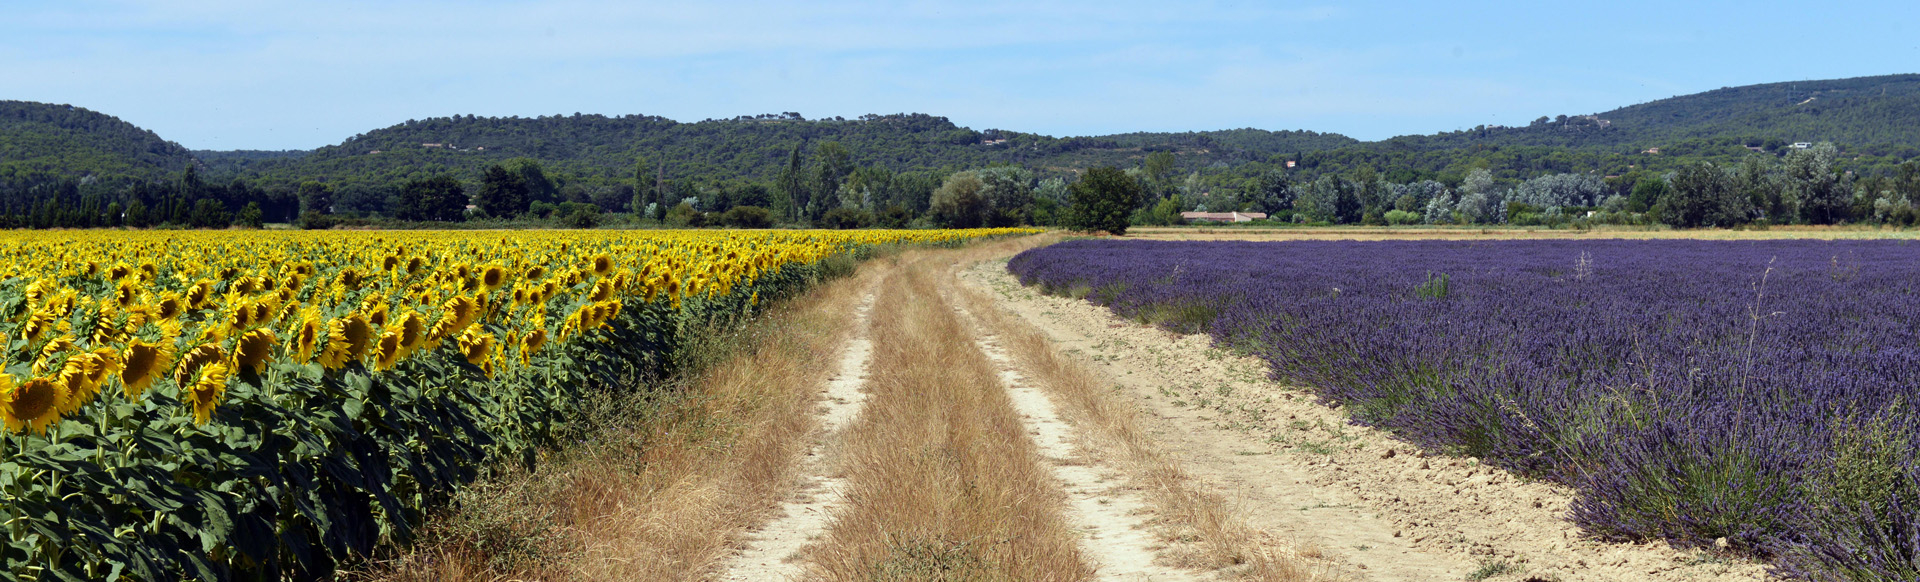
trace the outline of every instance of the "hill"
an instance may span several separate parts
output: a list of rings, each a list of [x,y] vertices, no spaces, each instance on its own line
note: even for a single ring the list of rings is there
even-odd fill
[[[497,118],[462,116],[417,120],[369,132],[301,156],[278,152],[203,155],[213,173],[231,172],[275,182],[308,179],[402,179],[420,170],[474,172],[490,164],[521,157],[537,159],[553,170],[578,176],[629,177],[641,159],[671,175],[768,180],[786,165],[795,146],[833,141],[847,147],[855,164],[904,171],[1020,164],[1062,170],[1096,164],[1133,165],[1149,151],[1175,151],[1196,167],[1263,159],[1273,154],[1311,151],[1360,143],[1344,136],[1304,131],[1272,132],[1252,129],[1179,133],[1140,133],[1111,136],[1061,138],[997,129],[978,131],[953,124],[948,118],[919,114],[869,115],[854,119],[805,119],[796,112],[684,123],[660,117],[583,115]]]
[[[151,179],[182,170],[194,161],[193,155],[184,147],[115,117],[73,106],[19,101],[0,101],[0,184],[22,185],[57,179],[69,179],[95,181],[123,178]]]
[[[1726,88],[1639,104],[1590,115],[1542,117],[1523,127],[1490,126],[1426,136],[1403,136],[1387,140],[1381,145],[1430,149],[1447,149],[1477,146],[1528,146],[1587,147],[1621,149],[1657,147],[1664,143],[1694,139],[1729,138],[1772,150],[1796,142],[1834,142],[1877,153],[1904,153],[1903,158],[1920,153],[1920,75],[1905,74],[1832,80],[1786,82]]]

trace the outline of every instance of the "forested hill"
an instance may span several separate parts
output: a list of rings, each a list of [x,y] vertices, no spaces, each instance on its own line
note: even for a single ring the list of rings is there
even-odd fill
[[[946,118],[920,114],[869,115],[854,119],[804,119],[798,112],[683,123],[660,117],[583,115],[496,118],[460,116],[416,120],[360,135],[302,156],[259,154],[207,156],[211,171],[285,182],[312,178],[398,180],[423,169],[474,171],[487,165],[521,157],[539,160],[553,169],[580,176],[630,176],[641,161],[672,176],[769,179],[787,165],[795,147],[836,141],[846,148],[856,165],[884,167],[895,171],[978,167],[1001,162],[1062,170],[1097,164],[1134,165],[1148,152],[1171,150],[1203,165],[1267,159],[1274,154],[1297,154],[1359,143],[1345,136],[1304,131],[1241,130],[1061,138],[1004,130],[979,131],[955,125]]]
[[[1523,127],[1490,126],[1426,136],[1401,136],[1382,144],[1430,149],[1447,149],[1476,146],[1534,146],[1644,148],[1681,140],[1731,138],[1769,149],[1797,142],[1836,142],[1879,153],[1920,152],[1920,75],[1906,74],[1831,80],[1786,82],[1726,88],[1654,101],[1590,115],[1542,117]]]
[[[0,184],[22,184],[57,179],[95,180],[118,178],[154,178],[185,169],[194,159],[188,149],[118,118],[78,107],[19,101],[0,101]]]

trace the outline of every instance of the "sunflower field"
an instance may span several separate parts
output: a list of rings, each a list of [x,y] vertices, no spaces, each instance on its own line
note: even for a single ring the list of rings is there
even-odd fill
[[[749,316],[762,303],[795,293],[820,279],[825,262],[892,244],[945,244],[1028,231],[1001,229],[960,231],[306,232],[39,232],[0,235],[0,342],[6,354],[0,381],[0,526],[5,532],[0,578],[11,580],[281,579],[325,577],[344,558],[367,555],[379,543],[406,540],[425,515],[491,460],[533,463],[538,448],[553,442],[589,390],[638,386],[672,372],[672,351],[703,322]]]

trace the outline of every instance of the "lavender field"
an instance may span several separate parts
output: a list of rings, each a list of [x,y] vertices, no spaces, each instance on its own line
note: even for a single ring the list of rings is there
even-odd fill
[[[1027,251],[1008,265],[1023,283],[1108,306],[1117,313],[1182,331],[1210,333],[1217,342],[1268,360],[1275,379],[1303,386],[1351,411],[1355,421],[1389,430],[1428,449],[1475,457],[1529,476],[1565,483],[1579,492],[1570,518],[1599,539],[1665,539],[1680,545],[1707,545],[1725,537],[1734,548],[1774,562],[1785,575],[1815,579],[1915,579],[1920,576],[1920,464],[1913,447],[1920,428],[1914,393],[1920,386],[1920,246],[1883,241],[1584,241],[1180,242],[1080,240]]]

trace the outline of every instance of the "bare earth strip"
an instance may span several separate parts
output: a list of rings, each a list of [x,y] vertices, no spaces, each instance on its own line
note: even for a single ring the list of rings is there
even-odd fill
[[[782,504],[778,517],[744,538],[739,553],[729,559],[720,579],[734,581],[768,581],[799,580],[805,572],[804,563],[794,558],[805,545],[825,532],[831,517],[844,502],[845,481],[836,467],[838,433],[857,416],[867,397],[863,387],[873,346],[867,333],[874,296],[869,292],[856,308],[852,334],[843,348],[836,373],[822,392],[824,399],[819,414],[820,427],[810,448],[793,498]]]
[[[1343,412],[1320,405],[1307,392],[1270,382],[1263,361],[1212,349],[1206,336],[1181,336],[1120,318],[1085,301],[1043,296],[1017,284],[1000,260],[981,263],[961,274],[971,285],[990,290],[1000,306],[1042,330],[1058,349],[1092,360],[1118,390],[1148,412],[1146,426],[1194,477],[1214,485],[1236,504],[1236,514],[1254,527],[1322,541],[1325,553],[1344,561],[1355,578],[1375,580],[1460,580],[1475,576],[1494,581],[1549,580],[1768,580],[1763,565],[1655,544],[1631,545],[1589,541],[1564,518],[1572,496],[1567,488],[1523,480],[1470,459],[1420,455],[1385,433],[1348,424]]]
[[[973,323],[976,343],[1000,371],[1000,378],[1016,411],[1020,413],[1041,455],[1051,462],[1052,473],[1060,481],[1068,497],[1067,517],[1082,534],[1081,548],[1098,569],[1098,579],[1129,582],[1198,580],[1188,571],[1155,564],[1157,550],[1164,548],[1147,529],[1154,510],[1115,474],[1116,469],[1075,450],[1073,428],[1062,419],[1052,400],[1017,370],[1012,359],[990,331],[979,325],[964,308],[959,308],[966,321]]]

